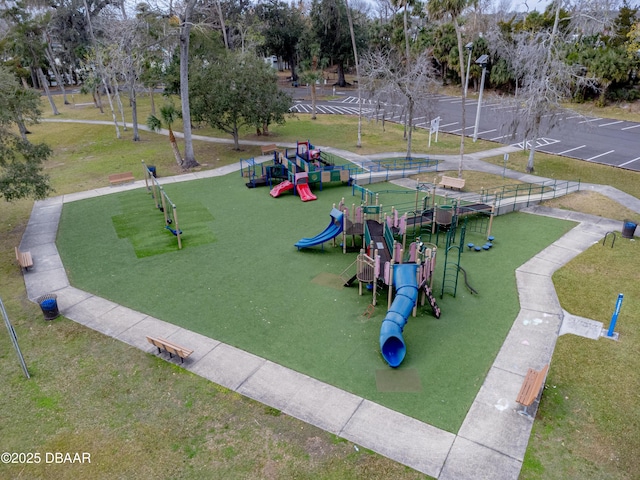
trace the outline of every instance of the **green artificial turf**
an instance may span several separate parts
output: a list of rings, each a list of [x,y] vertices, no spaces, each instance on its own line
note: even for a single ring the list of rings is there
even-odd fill
[[[180,208],[174,212],[169,203],[165,201],[167,213],[166,227],[162,204],[158,203],[160,207],[153,213],[149,207],[153,208],[156,202],[150,197],[148,202],[142,202],[138,191],[132,194],[118,196],[121,213],[114,215],[112,219],[118,238],[129,240],[138,258],[166,253],[175,250],[178,243],[177,238],[168,227],[176,231],[180,230],[182,243],[186,242],[190,246],[202,245],[215,241],[215,237],[211,229],[211,225],[214,219],[208,209],[199,202],[188,201],[181,203]],[[189,225],[189,232],[186,236],[182,230],[182,224]]]
[[[253,353],[454,433],[458,430],[519,310],[514,270],[574,226],[569,222],[517,213],[495,218],[493,229],[496,245],[489,251],[463,253],[461,263],[478,295],[470,295],[460,275],[456,298],[449,294],[437,299],[443,313],[440,319],[433,318],[428,308],[420,309],[418,317],[409,319],[404,334],[408,352],[401,367],[382,377],[377,371],[388,368],[379,351],[379,329],[386,312],[386,292],[370,318],[363,315],[371,300],[371,294],[359,296],[357,287],[341,288],[337,276],[353,263],[356,255],[330,245],[299,251],[293,245],[300,238],[314,236],[328,225],[331,206],[345,196],[345,204],[360,203],[347,186],[328,186],[313,189],[319,200],[304,203],[290,193],[273,199],[266,188],[247,189],[238,173],[222,177],[165,185],[166,191],[178,208],[184,248],[179,251],[174,237],[164,227],[164,220],[145,188],[76,202],[64,205],[57,243],[72,284],[119,303]],[[439,249],[434,291],[440,294],[445,249]],[[411,201],[410,195],[386,194],[381,197],[385,205]],[[468,233],[465,242],[483,243],[482,235]],[[377,380],[384,377],[382,389]]]

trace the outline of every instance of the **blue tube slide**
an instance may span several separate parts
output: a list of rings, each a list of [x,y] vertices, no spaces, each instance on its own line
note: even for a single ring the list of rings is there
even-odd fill
[[[406,353],[406,347],[402,334],[404,328],[417,300],[418,294],[418,285],[416,276],[418,264],[398,264],[393,266],[394,285],[396,289],[396,295],[386,316],[382,323],[380,333],[380,347],[383,357],[391,367],[398,367],[402,362]]]
[[[320,233],[314,237],[300,239],[294,246],[298,248],[298,250],[321,244],[330,240],[342,233],[343,227],[343,212],[335,208],[334,207],[330,213],[331,221],[327,227]]]

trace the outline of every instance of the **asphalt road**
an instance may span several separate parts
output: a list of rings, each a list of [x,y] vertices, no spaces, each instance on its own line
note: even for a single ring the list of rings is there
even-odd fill
[[[640,172],[640,122],[634,122],[582,116],[576,113],[566,115],[542,137],[536,139],[536,150],[543,152],[613,166]],[[494,141],[503,144],[524,147],[525,140],[521,134],[510,135],[507,125],[511,123],[514,113],[513,109],[499,101],[489,99],[483,101],[477,135],[481,139]],[[441,132],[461,135],[461,98],[435,94],[432,98],[432,111],[423,115],[417,113],[414,120],[417,127],[429,129],[432,118],[440,117],[439,128]],[[336,90],[335,95],[341,98],[334,100],[317,102],[316,109],[318,114],[358,115],[358,98],[353,95],[353,91],[343,92]],[[305,86],[291,91],[295,102],[291,110],[300,113],[311,113],[312,108],[308,99],[308,90]],[[465,135],[472,137],[474,132],[478,102],[474,99],[467,99],[466,107]],[[401,122],[400,107],[388,107],[387,112],[387,121]],[[363,100],[363,114],[372,113],[373,109],[368,100]],[[324,87],[321,94],[328,95],[335,93],[331,87]],[[543,119],[543,132],[548,124],[548,119]],[[528,148],[532,139],[526,139]]]

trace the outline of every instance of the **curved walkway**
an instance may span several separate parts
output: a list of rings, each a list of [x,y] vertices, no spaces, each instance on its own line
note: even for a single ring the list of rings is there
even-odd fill
[[[524,209],[528,213],[551,216],[577,222],[577,226],[515,271],[521,309],[459,431],[454,435],[249,353],[122,306],[71,286],[55,244],[60,215],[64,203],[141,187],[145,183],[140,181],[130,185],[96,189],[35,202],[20,248],[32,252],[35,267],[24,276],[28,297],[35,302],[43,294],[56,293],[61,314],[72,320],[150,353],[156,350],[145,340],[146,335],[161,336],[194,349],[194,354],[181,366],[203,377],[431,476],[442,480],[489,479],[518,479],[534,418],[517,413],[515,399],[529,367],[537,369],[550,362],[558,334],[568,332],[589,335],[602,327],[595,322],[569,315],[560,306],[551,278],[553,272],[599,240],[607,232],[621,229],[622,222],[573,212],[537,207]],[[499,155],[503,148],[465,156],[465,169],[479,170],[502,174],[502,168],[483,162],[480,158]],[[160,179],[162,184],[223,175],[239,169],[239,164],[218,169]],[[611,188],[594,185],[590,187],[640,213],[640,200]],[[443,158],[447,169],[457,169],[457,156]],[[357,154],[326,148],[339,155],[356,161]],[[508,171],[510,177],[525,181],[531,176]]]

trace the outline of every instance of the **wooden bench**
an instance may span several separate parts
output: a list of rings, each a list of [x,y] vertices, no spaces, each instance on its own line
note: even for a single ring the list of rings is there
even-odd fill
[[[116,184],[133,182],[135,180],[133,175],[132,172],[123,172],[125,173],[120,173],[109,175],[109,181],[111,185],[115,185]]]
[[[464,187],[465,183],[465,179],[445,176],[443,175],[439,184],[437,185],[447,188],[445,187],[455,188],[460,190]]]
[[[152,337],[146,336],[146,340],[157,348],[160,354],[163,350],[169,353],[171,359],[175,354],[181,358],[181,363],[183,363],[184,359],[190,356],[194,351],[178,345],[163,338],[157,337]]]
[[[267,145],[262,145],[261,147],[261,151],[262,155],[266,155],[270,153],[277,152],[279,152],[279,150],[276,145],[277,144],[271,144]]]
[[[541,370],[537,371],[531,368],[529,368],[517,397],[515,401],[524,407],[524,413],[528,415],[527,408],[532,405],[539,396],[543,387],[545,381],[549,366],[547,363]]]
[[[21,268],[25,270],[25,272],[29,268],[33,266],[33,260],[30,252],[26,251],[27,252],[22,252],[16,247],[14,247],[17,261]]]

